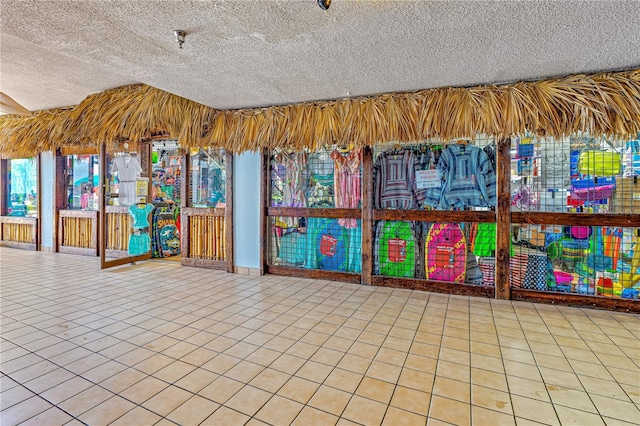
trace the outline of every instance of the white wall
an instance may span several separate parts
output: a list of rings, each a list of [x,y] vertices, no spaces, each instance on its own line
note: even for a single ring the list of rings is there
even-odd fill
[[[234,257],[236,267],[260,268],[260,191],[261,185],[260,172],[260,153],[248,152],[243,154],[234,156],[233,185],[233,223],[234,245]]]
[[[55,188],[54,184],[55,178],[55,156],[53,152],[43,152],[40,157],[40,168],[41,174],[40,178],[41,184],[41,193],[40,197],[41,205],[41,214],[39,219],[41,222],[41,246],[49,248],[54,247],[54,241],[53,228],[55,217]]]

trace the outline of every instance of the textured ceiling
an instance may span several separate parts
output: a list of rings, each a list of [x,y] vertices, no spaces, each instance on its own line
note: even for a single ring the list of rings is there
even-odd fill
[[[314,0],[231,0],[221,1],[131,0],[1,0],[0,90],[31,110],[75,105],[88,95],[112,87],[141,82],[216,108],[240,108],[447,86],[467,86],[577,73],[640,67],[640,3],[636,1],[528,1],[334,0],[328,12],[320,9]],[[184,49],[179,49],[172,33],[175,28],[188,32]]]

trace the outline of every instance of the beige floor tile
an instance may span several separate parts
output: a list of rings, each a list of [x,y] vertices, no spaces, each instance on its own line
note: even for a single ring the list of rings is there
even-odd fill
[[[181,379],[174,383],[177,386],[185,389],[191,392],[196,393],[203,389],[210,384],[220,376],[207,370],[201,369],[195,369],[195,370],[183,377]]]
[[[382,424],[390,426],[401,425],[414,426],[426,425],[427,418],[411,412],[403,410],[393,407],[389,407],[387,410]]]
[[[470,382],[470,367],[442,360],[439,360],[437,365],[436,374],[438,376],[445,377],[456,380]]]
[[[433,394],[467,403],[469,403],[471,399],[471,388],[470,383],[458,381],[443,377],[436,376],[432,392]]]
[[[223,404],[243,387],[242,383],[232,379],[222,376],[216,379],[211,383],[197,393],[206,398],[208,398],[220,404]]]
[[[74,416],[78,416],[99,405],[114,396],[114,394],[98,386],[93,386],[64,401],[58,405],[68,413]]]
[[[120,393],[120,395],[138,404],[142,403],[168,387],[167,383],[153,377],[149,376],[131,386]]]
[[[358,396],[353,396],[349,402],[342,415],[346,419],[362,424],[380,424],[386,411],[387,406],[382,403]]]
[[[333,369],[333,367],[322,364],[312,361],[307,361],[296,373],[295,375],[302,378],[320,383],[324,382]]]
[[[389,382],[390,383],[396,383],[403,369],[399,366],[393,365],[378,361],[373,361],[369,367],[366,374],[368,376]]]
[[[507,379],[505,373],[498,373],[477,368],[471,368],[471,383],[473,384],[495,389],[501,391],[508,392]]]
[[[217,410],[221,405],[197,395],[195,395],[167,415],[167,419],[168,419],[178,424],[187,425],[195,425],[199,424]]]
[[[226,376],[233,379],[243,383],[248,383],[262,371],[266,368],[261,365],[257,364],[247,361],[242,361],[237,364],[226,372],[223,374]]]
[[[597,395],[591,395],[591,399],[601,415],[628,422],[640,421],[640,409],[633,403],[611,398],[609,398]]]
[[[79,416],[79,419],[86,423],[91,425],[104,424],[108,424],[117,419],[136,407],[135,404],[119,396],[115,396]]]
[[[300,412],[304,406],[303,404],[275,395],[255,414],[255,418],[256,418],[270,424],[290,424]]]
[[[56,407],[52,407],[30,418],[23,423],[19,424],[22,426],[55,425],[62,425],[68,423],[74,419],[66,413],[60,409]],[[2,421],[2,415],[0,412],[0,424]]]
[[[3,390],[0,394],[0,410],[4,410],[12,406],[32,397],[36,395],[35,393],[24,387],[19,385],[11,388],[7,390]]]
[[[577,390],[583,391],[584,389],[578,377],[575,373],[571,372],[567,372],[559,370],[542,367],[539,367],[539,370],[544,380],[547,385],[551,384],[553,385],[560,386]]]
[[[221,353],[203,365],[202,368],[203,368],[220,375],[224,374],[236,365],[242,361],[237,358],[231,356],[227,354]]]
[[[282,372],[289,374],[293,374],[301,368],[306,361],[305,359],[297,357],[287,354],[283,354],[270,364],[269,367]]]
[[[245,358],[245,360],[251,362],[264,366],[268,366],[278,358],[281,354],[280,352],[276,351],[266,348],[260,348]]]
[[[471,386],[471,401],[473,405],[483,407],[488,409],[502,412],[509,415],[513,415],[513,412],[510,401],[510,397],[508,393],[485,387],[474,385]]]
[[[4,410],[0,411],[0,424],[5,425],[16,425],[25,421],[46,411],[47,411],[53,407],[51,404],[38,396],[32,396],[32,397],[22,401]]]
[[[196,367],[181,361],[176,361],[163,368],[153,374],[153,376],[160,379],[170,383],[173,383],[177,381],[193,371]]]
[[[134,369],[129,368],[120,372],[113,376],[101,382],[100,385],[113,392],[118,393],[147,377],[146,374]]]
[[[390,403],[391,406],[400,408],[404,410],[426,416],[428,414],[431,394],[397,385]]]
[[[596,426],[607,424],[601,419],[600,415],[564,406],[557,405],[555,408],[562,425],[591,425]]]
[[[90,382],[80,377],[75,377],[42,393],[42,396],[48,401],[54,404],[58,404],[67,399],[72,397],[94,385]]]
[[[343,369],[356,373],[360,374],[364,374],[368,369],[372,362],[370,359],[351,354],[345,354],[336,367]]]
[[[360,383],[363,378],[363,375],[355,373],[342,369],[335,368],[329,375],[324,382],[324,385],[330,386],[348,392],[353,393]]]
[[[246,424],[250,417],[224,406],[222,406],[201,423],[201,425],[206,426],[241,426]]]
[[[515,376],[507,376],[507,379],[510,393],[516,395],[522,396],[547,402],[550,402],[550,400],[546,386],[542,381],[531,380]]]
[[[313,407],[305,406],[295,419],[292,424],[294,426],[301,426],[324,425],[334,425],[338,422],[338,417],[334,415],[325,412],[314,408]]]
[[[278,371],[273,369],[268,368],[261,371],[250,383],[251,385],[268,392],[273,393],[277,392],[291,377],[290,375]]]
[[[561,405],[579,410],[594,413],[598,413],[586,392],[576,390],[553,385],[546,385],[547,389],[554,405]]]
[[[637,385],[631,385],[625,384],[623,383],[619,384],[625,391],[627,395],[631,400],[633,402],[636,404],[640,404],[640,380],[639,380]]]
[[[316,391],[320,386],[319,383],[310,381],[299,377],[292,377],[278,390],[277,394],[286,398],[305,404],[309,401]]]
[[[355,392],[356,395],[362,396],[385,404],[389,404],[395,388],[393,384],[370,377],[364,377]]]
[[[430,374],[424,373],[418,371],[407,369],[403,369],[397,384],[406,387],[418,390],[425,392],[431,392],[433,387],[434,380],[434,376]]]
[[[436,395],[432,395],[429,413],[429,417],[438,420],[450,423],[456,425],[466,425],[470,424],[470,413],[471,411],[470,404],[441,397]]]
[[[510,414],[505,414],[504,412],[494,411],[486,408],[473,405],[471,408],[471,416],[472,424],[479,425],[504,426],[515,426],[516,422],[514,416]]]
[[[515,417],[550,425],[558,425],[560,424],[552,404],[534,399],[531,399],[515,395],[511,395],[511,401]],[[519,424],[518,420],[515,421]]]
[[[326,386],[320,386],[316,392],[307,404],[308,405],[332,414],[339,416],[341,415],[348,403],[352,394]]]
[[[110,424],[113,426],[121,426],[144,425],[156,424],[159,420],[163,419],[160,416],[142,407],[137,406],[120,417]]]
[[[271,398],[272,394],[251,386],[246,386],[241,389],[225,403],[225,406],[234,409],[247,415],[252,416]]]
[[[313,352],[311,355],[307,356],[310,360],[331,366],[336,366],[340,361],[345,354],[344,352],[322,347]]]
[[[613,381],[589,376],[584,376],[580,375],[579,378],[586,391],[593,394],[629,401],[629,397],[619,384]],[[638,377],[638,384],[640,388],[640,374]]]

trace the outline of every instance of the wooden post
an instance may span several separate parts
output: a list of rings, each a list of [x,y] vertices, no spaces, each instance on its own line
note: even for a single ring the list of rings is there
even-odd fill
[[[260,275],[264,275],[267,268],[267,255],[265,251],[268,250],[268,239],[270,235],[270,224],[267,215],[267,210],[270,204],[270,170],[270,166],[269,161],[270,157],[268,149],[263,149],[261,159],[261,179],[260,202],[260,227],[261,231],[260,246]]]
[[[510,152],[511,146],[511,142],[510,138],[504,138],[498,141],[496,161],[497,192],[496,239],[496,260],[495,283],[495,298],[509,300],[510,298],[510,243],[511,239],[510,182],[511,175],[510,166],[511,157]]]
[[[54,204],[55,206],[53,226],[54,226],[53,235],[56,236],[54,243],[53,252],[59,252],[59,247],[62,243],[62,227],[60,223],[60,219],[59,212],[68,208],[68,203],[67,190],[68,186],[66,169],[65,164],[67,159],[61,154],[61,150],[58,148],[55,153],[55,167],[54,190]]]
[[[361,283],[367,285],[372,285],[373,281],[373,155],[371,147],[364,147],[362,155],[362,195],[361,202],[362,208],[361,217],[362,239],[362,268]]]
[[[230,151],[226,151],[225,163],[226,177],[226,201],[225,206],[224,231],[224,251],[226,255],[226,263],[227,261],[226,271],[230,273],[234,273],[233,230],[233,162],[234,154]]]
[[[0,159],[0,216],[7,216],[8,186],[8,159]]]
[[[190,229],[189,216],[186,214],[184,209],[190,206],[189,194],[189,190],[191,178],[190,167],[191,169],[191,162],[190,149],[185,147],[185,152],[182,157],[181,172],[181,185],[180,189],[181,205],[180,219],[181,229],[181,260],[189,258],[191,256],[190,247]]]

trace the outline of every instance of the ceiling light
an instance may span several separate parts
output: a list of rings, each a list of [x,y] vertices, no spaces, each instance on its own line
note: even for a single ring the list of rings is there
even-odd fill
[[[330,8],[331,2],[333,0],[317,0],[317,2],[320,8],[321,8],[324,10],[328,10],[329,6]]]
[[[186,32],[182,30],[174,30],[174,35],[178,43],[180,48],[182,49],[183,47],[184,41],[185,43]]]

